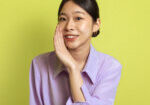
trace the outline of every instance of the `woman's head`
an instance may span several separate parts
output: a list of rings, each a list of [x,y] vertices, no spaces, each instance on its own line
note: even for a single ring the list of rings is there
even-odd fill
[[[62,1],[59,8],[58,15],[58,21],[61,27],[62,27],[63,32],[64,36],[66,34],[70,34],[79,35],[80,39],[79,39],[81,43],[79,44],[82,44],[88,41],[89,42],[91,37],[96,37],[99,33],[99,27],[100,23],[99,16],[99,10],[98,6],[96,2],[96,0],[62,0]],[[67,43],[66,40],[65,43]]]

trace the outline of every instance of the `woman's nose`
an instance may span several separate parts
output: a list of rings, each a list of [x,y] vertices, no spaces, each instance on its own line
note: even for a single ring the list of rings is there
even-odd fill
[[[74,22],[71,20],[70,20],[66,23],[65,30],[67,31],[74,30]]]

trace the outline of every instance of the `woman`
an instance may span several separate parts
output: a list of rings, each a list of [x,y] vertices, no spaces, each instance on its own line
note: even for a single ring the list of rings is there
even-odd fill
[[[118,84],[120,79],[122,66],[116,59],[106,54],[104,54],[95,50],[91,43],[91,38],[96,37],[99,33],[100,22],[98,4],[97,6],[96,0],[62,0],[59,8],[58,15],[58,22],[55,33],[54,38],[54,47],[55,51],[45,53],[35,57],[32,62],[30,69],[30,105],[113,105],[115,97]]]

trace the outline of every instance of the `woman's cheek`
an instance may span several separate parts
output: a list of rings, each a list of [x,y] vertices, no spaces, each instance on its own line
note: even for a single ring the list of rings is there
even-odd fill
[[[60,21],[59,25],[61,28],[62,33],[64,33],[64,30],[65,24],[61,22]]]
[[[80,24],[79,23],[78,28],[81,32],[84,32],[86,29],[86,24]]]
[[[85,36],[86,34],[86,36],[89,35],[90,31],[91,33],[91,26],[90,28],[89,24],[83,24],[79,25],[79,28],[77,28],[81,31],[79,32]]]

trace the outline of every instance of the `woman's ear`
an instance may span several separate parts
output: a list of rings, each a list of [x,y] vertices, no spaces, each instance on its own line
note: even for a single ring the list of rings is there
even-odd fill
[[[98,17],[95,23],[94,21],[93,28],[93,32],[97,32],[99,30],[101,22],[99,18]]]

